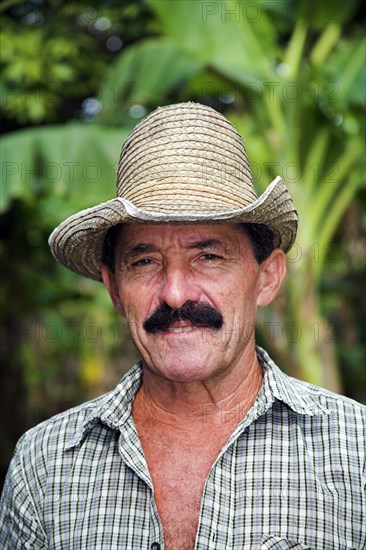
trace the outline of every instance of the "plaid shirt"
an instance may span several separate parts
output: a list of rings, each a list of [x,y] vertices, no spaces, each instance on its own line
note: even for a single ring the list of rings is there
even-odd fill
[[[257,348],[258,356],[264,371],[262,387],[253,406],[234,431],[212,467],[205,483],[195,549],[366,549],[365,442],[365,407],[348,399],[291,378],[282,373],[263,350]],[[146,550],[164,548],[164,537],[153,495],[152,483],[131,413],[133,399],[142,381],[142,366],[138,363],[124,377],[114,391],[50,419],[27,432],[20,440],[10,467],[1,503],[0,520],[0,548],[5,549],[55,549]]]

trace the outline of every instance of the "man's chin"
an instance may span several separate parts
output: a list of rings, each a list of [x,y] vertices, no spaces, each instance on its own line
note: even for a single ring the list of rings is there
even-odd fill
[[[197,352],[195,357],[182,355],[173,357],[169,361],[169,357],[165,357],[163,360],[150,362],[145,362],[145,365],[157,375],[165,379],[173,382],[186,383],[202,382],[215,372],[215,365],[209,363],[209,357],[206,361],[200,357],[200,362],[197,364]]]

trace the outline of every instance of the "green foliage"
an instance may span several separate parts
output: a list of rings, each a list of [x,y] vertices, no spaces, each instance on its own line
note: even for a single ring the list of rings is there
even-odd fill
[[[79,61],[92,46],[92,38],[84,35],[79,35],[78,40],[71,40],[71,36],[53,36],[51,32],[46,36],[43,28],[32,29],[24,28],[20,33],[17,24],[10,19],[6,19],[0,38],[2,45],[2,101],[1,106],[7,116],[14,117],[20,125],[29,122],[38,122],[45,119],[54,120],[62,98],[63,94],[77,95],[81,90],[72,85],[77,81],[86,80],[83,93],[87,92],[91,84],[88,77],[90,67],[85,63]],[[94,71],[100,69],[95,66]]]
[[[200,63],[196,62],[190,58],[175,45],[167,41],[159,39],[148,39],[128,49],[125,54],[118,58],[107,75],[102,87],[101,100],[103,108],[100,119],[104,122],[117,123],[126,125],[131,124],[131,119],[128,115],[128,110],[131,105],[138,104],[155,106],[161,98],[173,93],[178,93],[182,86],[188,81],[202,68]]]
[[[3,138],[0,148],[0,153],[2,160],[2,185],[0,206],[2,210],[6,209],[12,199],[17,198],[29,201],[39,192],[46,197],[39,214],[47,225],[57,224],[60,220],[60,213],[70,215],[76,210],[107,200],[115,195],[115,174],[122,144],[128,133],[126,129],[114,129],[93,124],[71,124],[63,126],[48,126],[44,128],[29,129],[10,134]]]
[[[121,47],[146,33],[149,22],[149,14],[142,3],[131,0],[126,0],[121,7],[118,2],[100,1],[95,7],[83,0],[76,2],[44,2],[40,3],[24,2],[4,3],[2,19],[3,24],[0,38],[2,46],[1,67],[2,72],[0,108],[8,123],[22,125],[40,123],[44,121],[57,122],[65,122],[70,119],[83,117],[81,103],[84,98],[95,97],[100,92],[100,82],[110,61],[118,54]]]

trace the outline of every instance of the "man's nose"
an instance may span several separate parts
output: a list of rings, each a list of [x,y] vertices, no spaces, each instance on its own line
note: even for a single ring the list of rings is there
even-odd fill
[[[162,282],[160,297],[161,302],[164,302],[172,308],[177,309],[181,307],[188,301],[198,302],[200,298],[200,291],[198,286],[189,270],[179,267],[167,267],[164,272]]]

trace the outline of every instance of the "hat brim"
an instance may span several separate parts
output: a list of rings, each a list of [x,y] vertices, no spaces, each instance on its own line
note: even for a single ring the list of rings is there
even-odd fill
[[[53,255],[57,261],[69,269],[81,275],[98,281],[102,280],[101,274],[103,245],[106,234],[111,227],[123,223],[129,224],[144,223],[168,223],[172,224],[193,223],[249,223],[264,224],[273,231],[276,246],[287,252],[293,244],[296,236],[298,221],[298,216],[290,195],[281,178],[277,177],[257,200],[244,208],[227,211],[220,210],[217,206],[205,203],[201,205],[201,214],[198,207],[195,213],[180,209],[178,204],[174,211],[159,213],[138,209],[130,202],[125,199],[118,197],[96,206],[81,211],[69,217],[56,228],[49,237],[49,244]]]

